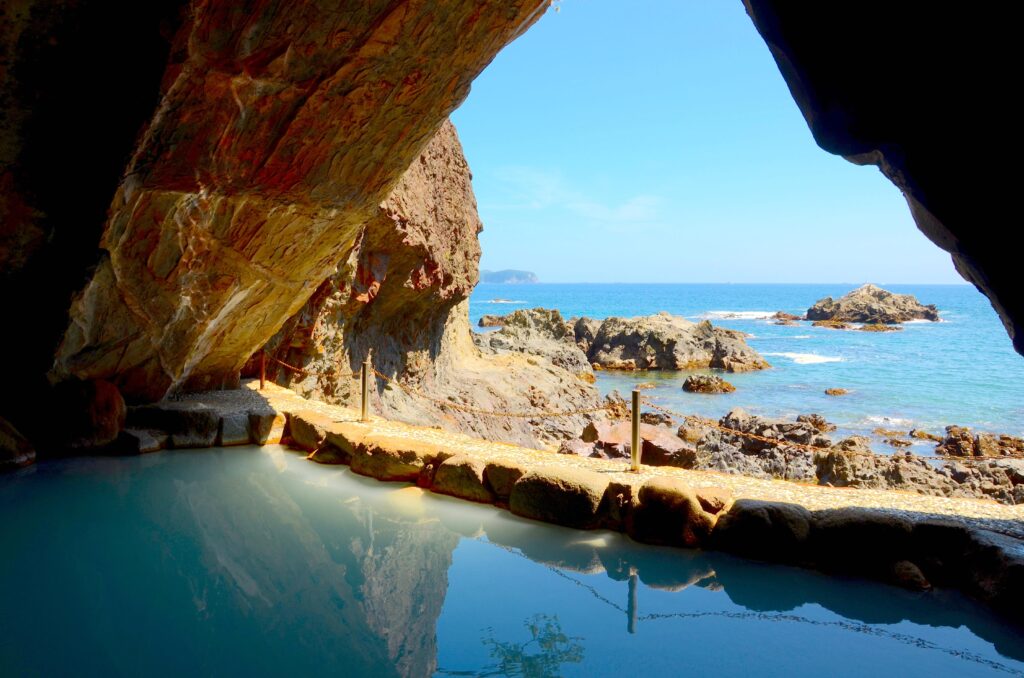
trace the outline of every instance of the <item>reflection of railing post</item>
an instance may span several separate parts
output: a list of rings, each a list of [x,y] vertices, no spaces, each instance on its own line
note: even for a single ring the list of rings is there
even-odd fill
[[[635,388],[632,392],[632,426],[631,449],[631,470],[636,472],[640,470],[641,450],[640,427],[640,390]]]
[[[637,625],[638,613],[638,575],[636,569],[631,567],[628,583],[628,590],[627,613],[628,618],[627,629],[630,634],[635,634]]]
[[[266,360],[265,350],[261,350],[260,355],[260,390],[262,391],[265,386]]]
[[[368,354],[362,366],[361,375],[362,396],[361,401],[361,412],[360,421],[365,422],[369,422],[369,412],[370,372],[372,368],[369,355]]]

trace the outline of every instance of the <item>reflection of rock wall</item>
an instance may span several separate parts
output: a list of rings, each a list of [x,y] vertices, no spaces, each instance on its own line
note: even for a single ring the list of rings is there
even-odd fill
[[[447,588],[447,573],[458,537],[434,522],[410,523],[380,517],[373,520],[370,544],[352,541],[352,550],[360,560],[364,581],[361,591],[363,608],[368,626],[385,640],[390,659],[401,676],[432,676],[437,668],[436,624],[441,614]]]
[[[547,361],[520,355],[486,356],[472,343],[466,302],[478,278],[480,222],[468,167],[453,126],[446,122],[369,221],[356,234],[349,253],[305,305],[268,344],[272,356],[309,372],[300,375],[271,361],[268,375],[309,397],[355,405],[359,397],[358,379],[353,379],[369,349],[376,369],[436,398],[496,411],[568,410],[595,406],[597,390]],[[447,410],[395,387],[378,386],[373,410],[413,423],[435,424],[492,438],[528,444],[548,442],[577,434],[586,423],[581,416],[538,422],[481,416]]]
[[[271,626],[256,626],[260,634],[275,635],[278,624],[290,638],[299,638],[311,658],[347,668],[352,675],[379,675],[390,666],[396,676],[430,676],[436,671],[436,627],[447,589],[447,573],[458,537],[436,523],[393,519],[359,503],[344,503],[339,511],[324,514],[322,496],[305,502],[306,487],[296,477],[265,471],[237,480],[215,474],[213,480],[177,483],[177,506],[184,510],[171,518],[195,524],[202,561],[207,569],[219,574],[225,590],[209,593],[196,583],[196,596],[227,595],[231,601],[224,607],[209,605],[213,609],[248,609],[258,625],[272,620]]]

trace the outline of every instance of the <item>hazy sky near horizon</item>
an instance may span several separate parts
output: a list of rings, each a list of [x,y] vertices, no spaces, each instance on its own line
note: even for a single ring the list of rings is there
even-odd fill
[[[632,4],[605,0],[563,0],[518,40],[504,49],[474,83],[469,99],[452,115],[474,176],[474,188],[484,225],[482,269],[531,269],[545,282],[791,282],[962,283],[947,254],[930,243],[916,228],[901,193],[874,167],[858,167],[817,147],[768,50],[738,0],[646,0]]]

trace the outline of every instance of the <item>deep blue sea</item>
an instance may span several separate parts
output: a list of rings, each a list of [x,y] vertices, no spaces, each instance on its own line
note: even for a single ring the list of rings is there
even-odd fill
[[[968,285],[884,285],[892,292],[914,294],[922,303],[938,305],[943,322],[912,322],[899,332],[872,333],[814,328],[808,322],[791,327],[774,325],[766,316],[780,310],[799,315],[823,296],[841,296],[859,285],[847,284],[479,284],[470,299],[470,316],[474,327],[481,314],[503,314],[519,308],[542,307],[559,309],[565,317],[584,315],[597,318],[645,315],[665,311],[694,320],[703,319],[750,334],[748,342],[772,364],[772,370],[726,376],[738,389],[729,395],[693,395],[680,390],[686,373],[662,372],[616,373],[599,371],[597,384],[603,393],[616,388],[625,395],[639,382],[654,382],[658,386],[648,393],[668,408],[718,418],[736,406],[766,416],[793,417],[801,413],[818,412],[841,428],[835,435],[868,434],[877,427],[903,430],[921,428],[939,434],[950,423],[1019,436],[1024,432],[1024,359],[1016,353],[996,314],[985,297]],[[825,388],[847,388],[851,393],[842,397],[825,396]],[[927,455],[933,443],[917,443],[912,451]],[[892,451],[876,435],[872,445],[879,451]]]

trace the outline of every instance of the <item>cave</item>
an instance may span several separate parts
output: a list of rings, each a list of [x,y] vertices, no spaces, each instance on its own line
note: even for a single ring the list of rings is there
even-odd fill
[[[552,5],[550,0],[443,0],[372,0],[344,5],[274,0],[164,0],[139,4],[90,0],[25,0],[0,6],[0,290],[5,312],[2,348],[7,384],[0,397],[0,468],[21,483],[35,455],[109,454],[124,431],[129,409],[141,417],[183,412],[192,398],[237,392],[242,378],[263,375],[293,387],[291,409],[233,412],[233,432],[214,411],[197,447],[274,443],[308,434],[312,461],[327,437],[318,427],[339,424],[347,435],[364,423],[310,414],[294,405],[301,395],[348,404],[358,396],[358,369],[370,356],[385,380],[372,396],[378,412],[438,427],[417,429],[427,438],[460,430],[521,445],[516,453],[537,463],[528,425],[477,421],[470,412],[433,423],[434,409],[410,407],[386,383],[397,379],[495,411],[588,407],[598,396],[586,379],[561,381],[554,396],[537,388],[545,369],[526,358],[509,358],[489,377],[469,338],[467,300],[479,277],[479,229],[470,171],[449,116],[468,96],[472,82],[505,46],[527,31]],[[578,528],[616,530],[661,545],[706,546],[749,557],[892,581],[892,553],[898,554],[902,585],[931,586],[912,558],[940,585],[960,589],[1019,618],[1024,592],[1017,524],[998,532],[936,520],[881,517],[859,506],[816,510],[641,478],[635,487],[608,472],[572,470],[567,481],[543,459],[532,468],[438,452],[440,442],[394,450],[359,433],[332,451],[362,475],[411,484],[386,500],[409,521],[373,528],[373,512],[351,504],[359,529],[330,537],[333,497],[305,515],[289,491],[251,487],[223,467],[212,478],[243,497],[253,516],[275,500],[289,505],[280,533],[314,516],[297,534],[303,553],[337,571],[337,588],[304,573],[299,584],[357,612],[356,591],[365,584],[383,601],[396,581],[420,607],[401,616],[435,624],[445,596],[432,580],[458,562],[458,540],[487,531],[451,516],[422,533],[421,489],[496,505],[523,517]],[[744,8],[768,47],[818,146],[855,164],[874,164],[903,193],[916,225],[991,302],[1017,352],[1024,354],[1014,250],[1004,242],[1006,179],[988,157],[1007,144],[1010,23],[1003,14],[943,5],[881,3],[799,5],[781,0],[744,0]],[[217,507],[225,498],[197,473],[172,506],[192,512],[206,559],[246,560],[240,541],[220,550],[205,528],[218,520],[243,541],[271,540],[256,520]],[[637,588],[640,577],[626,559],[573,532],[535,558],[550,570],[572,559],[562,551],[583,551],[587,567]],[[368,646],[387,660],[436,670],[435,643],[413,627],[415,637],[377,628]],[[668,535],[636,529],[636,519],[654,521],[681,508],[700,528]],[[791,605],[786,595],[757,595],[758,572],[731,585],[755,610]],[[260,588],[290,595],[273,577],[252,581],[233,561],[228,568],[243,594]],[[382,549],[410,551],[404,567],[381,576],[373,539]],[[702,563],[693,579],[663,586],[720,588]],[[554,488],[572,495],[559,512],[534,497]],[[362,548],[359,568],[332,558],[345,549]],[[133,484],[113,471],[101,479],[127,494]],[[742,569],[728,558],[715,566],[723,579]],[[268,456],[259,463],[280,472],[289,464]],[[295,497],[317,483],[295,476]],[[432,486],[445,463],[450,486]],[[431,571],[408,567],[417,559],[430,559]],[[487,474],[505,474],[501,492]],[[330,360],[310,349],[330,345]],[[166,565],[160,545],[150,555]],[[131,523],[148,540],[148,525]]]
[[[43,390],[42,377],[111,380],[131,403],[156,400],[171,392],[232,385],[241,367],[310,297],[356,238],[357,230],[467,92],[471,81],[502,46],[528,28],[547,4],[539,1],[453,7],[439,19],[418,3],[376,3],[342,17],[308,5],[299,9],[302,23],[280,20],[271,1],[244,12],[213,2],[163,2],[128,11],[99,2],[36,2],[5,9],[3,225],[3,298],[21,330],[4,333],[12,377],[35,393]],[[788,3],[750,0],[746,5],[821,148],[857,163],[874,163],[903,191],[920,230],[951,254],[958,271],[991,299],[1018,351],[1019,302],[1014,298],[1012,251],[997,244],[999,191],[981,187],[979,155],[998,144],[1000,105],[981,104],[999,96],[1007,42],[996,38],[1005,25],[947,7],[867,5],[796,8]],[[23,397],[5,399],[14,419]],[[963,48],[947,49],[952,35]],[[184,227],[194,231],[180,247]]]

